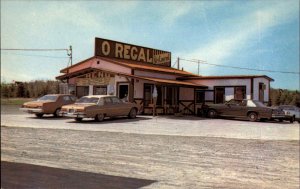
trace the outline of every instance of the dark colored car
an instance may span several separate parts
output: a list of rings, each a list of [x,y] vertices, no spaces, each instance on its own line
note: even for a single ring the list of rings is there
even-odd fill
[[[264,105],[264,104],[259,101],[251,100],[237,100],[233,99],[224,104],[211,104],[206,106],[205,108],[206,108],[205,112],[207,112],[207,116],[211,118],[214,118],[220,116],[224,117],[241,118],[247,118],[251,121],[254,121],[266,119],[270,120],[273,119],[283,120],[288,118],[282,110],[277,109],[273,109]]]
[[[28,102],[24,103],[20,109],[20,110],[31,114],[35,114],[37,117],[41,117],[45,114],[53,114],[54,116],[58,116],[60,115],[61,107],[64,105],[72,104],[76,101],[76,97],[72,95],[64,94],[50,94],[39,98],[35,101]]]

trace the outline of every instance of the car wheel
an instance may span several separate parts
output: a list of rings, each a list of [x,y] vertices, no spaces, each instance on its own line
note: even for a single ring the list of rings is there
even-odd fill
[[[216,110],[210,109],[212,110],[209,110],[207,114],[209,118],[216,118],[217,117],[217,113]]]
[[[283,122],[283,119],[278,119],[279,122]]]
[[[130,111],[130,112],[128,116],[131,120],[132,119],[136,118],[137,112],[138,111],[134,108],[133,107]]]
[[[100,122],[103,121],[105,116],[103,115],[105,114],[97,114],[95,118],[95,120]]]
[[[54,117],[59,117],[60,115],[59,116],[61,109],[59,108],[57,109],[56,110],[54,114],[53,113]]]
[[[75,121],[79,121],[78,122],[82,121],[82,118],[75,118]]]
[[[258,118],[257,113],[253,112],[252,112],[248,114],[248,118],[250,122],[251,120],[253,122],[257,121]]]
[[[43,114],[35,114],[36,117],[41,118],[43,117]]]
[[[290,118],[290,123],[293,123],[295,121],[295,117],[294,116]]]

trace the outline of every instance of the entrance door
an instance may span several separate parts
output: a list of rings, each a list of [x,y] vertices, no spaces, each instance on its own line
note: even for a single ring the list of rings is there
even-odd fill
[[[265,85],[263,83],[259,83],[259,101],[264,102],[264,93]]]
[[[118,87],[118,97],[123,100],[128,101],[129,101],[129,84],[125,83],[127,84],[119,84]]]
[[[215,90],[215,102],[216,104],[220,104],[224,103],[225,89],[224,87],[216,87]]]

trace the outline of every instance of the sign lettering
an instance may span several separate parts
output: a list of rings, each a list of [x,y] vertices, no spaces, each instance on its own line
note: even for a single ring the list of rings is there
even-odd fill
[[[143,47],[135,45],[127,44],[119,42],[108,40],[106,39],[96,38],[95,43],[95,56],[107,57],[114,58],[122,59],[131,60],[147,63],[158,65],[166,66],[170,67],[171,65],[171,53],[169,52],[155,49]]]

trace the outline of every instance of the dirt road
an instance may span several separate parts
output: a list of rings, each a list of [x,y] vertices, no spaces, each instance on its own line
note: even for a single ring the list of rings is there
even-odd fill
[[[299,140],[289,141],[241,139],[215,138],[196,136],[173,136],[118,133],[114,132],[56,129],[1,127],[1,160],[4,161],[25,163],[90,173],[95,173],[155,181],[155,182],[141,188],[260,188],[299,188]]]

